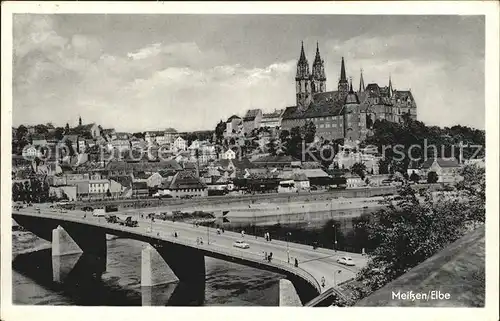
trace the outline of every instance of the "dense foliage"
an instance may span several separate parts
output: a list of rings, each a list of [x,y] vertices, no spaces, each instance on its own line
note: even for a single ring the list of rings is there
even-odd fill
[[[14,201],[20,201],[28,203],[39,203],[51,201],[51,197],[49,192],[50,188],[48,183],[37,178],[33,178],[23,183],[19,182],[14,182],[12,186],[12,196]]]
[[[379,164],[381,174],[398,171],[405,173],[410,163],[410,157],[418,163],[423,162],[426,158],[437,157],[452,157],[459,158],[460,150],[460,145],[465,145],[469,147],[463,147],[463,158],[466,159],[484,157],[485,133],[483,130],[474,129],[460,125],[442,128],[435,126],[427,126],[422,122],[405,117],[403,123],[395,123],[385,120],[376,120],[373,127],[373,135],[368,137],[363,143],[364,146],[372,145],[377,146],[379,150],[386,158]],[[480,152],[474,155],[479,148]],[[475,147],[472,145],[483,146],[481,147]]]
[[[465,178],[457,187],[456,194],[436,195],[425,193],[423,197],[418,195],[410,186],[406,185],[400,189],[398,201],[386,201],[386,207],[374,213],[372,219],[360,222],[356,225],[357,233],[363,233],[373,250],[370,254],[369,264],[361,271],[352,290],[358,295],[351,303],[362,297],[366,296],[405,273],[462,236],[472,228],[483,222],[485,218],[485,169],[472,165],[464,167],[461,174]]]

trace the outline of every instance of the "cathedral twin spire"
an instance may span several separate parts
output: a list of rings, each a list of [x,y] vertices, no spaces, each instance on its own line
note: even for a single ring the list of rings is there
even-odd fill
[[[326,77],[324,65],[324,61],[321,57],[319,49],[319,45],[317,42],[316,54],[312,66],[312,72],[310,72],[308,62],[305,54],[303,42],[302,41],[300,56],[297,64],[296,83],[297,106],[306,109],[311,102],[313,94],[326,91]]]

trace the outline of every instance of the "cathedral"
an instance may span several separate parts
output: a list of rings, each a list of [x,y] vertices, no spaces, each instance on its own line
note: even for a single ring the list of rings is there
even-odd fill
[[[370,83],[365,87],[362,70],[360,76],[360,82],[357,91],[353,89],[352,80],[349,82],[346,76],[346,69],[343,57],[341,61],[340,76],[336,91],[326,91],[325,63],[321,57],[318,43],[315,56],[311,70],[302,44],[295,80],[296,84],[296,106],[287,107],[282,117],[281,129],[290,131],[293,127],[302,126],[307,122],[313,122],[316,127],[316,137],[327,140],[346,139],[352,141],[360,141],[370,134],[376,119],[383,119],[394,122],[400,122],[404,114],[408,114],[412,118],[416,119],[416,104],[410,91],[401,91],[393,88],[390,76],[388,86],[380,86],[375,83]]]

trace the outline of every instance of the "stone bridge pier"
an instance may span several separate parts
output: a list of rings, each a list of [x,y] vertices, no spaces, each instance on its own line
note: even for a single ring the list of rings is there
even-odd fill
[[[81,258],[82,254],[85,254],[86,264],[87,269],[84,271],[100,277],[106,271],[107,257],[106,233],[99,229],[91,226],[80,225],[68,223],[68,224],[59,225],[52,230],[52,266],[53,278],[55,282],[63,282]]]
[[[180,281],[187,283],[205,283],[205,259],[203,253],[195,249],[176,244],[163,243],[158,245],[153,246],[149,244],[143,248],[141,255],[141,286],[152,286]]]

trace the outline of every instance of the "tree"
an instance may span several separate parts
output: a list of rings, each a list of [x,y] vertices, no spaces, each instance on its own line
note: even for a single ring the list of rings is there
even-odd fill
[[[485,209],[486,199],[485,188],[486,186],[485,169],[476,165],[467,165],[462,168],[459,173],[463,179],[456,185],[457,189],[464,197],[463,197],[467,202],[467,216],[469,220],[480,222],[485,222]]]
[[[39,124],[35,126],[35,133],[40,135],[44,135],[48,133],[48,129],[46,125],[40,124]]]
[[[145,135],[144,132],[135,132],[137,133],[133,133],[132,136],[137,138],[140,139],[144,139]]]
[[[385,208],[373,213],[371,222],[364,222],[359,227],[365,229],[369,235],[367,244],[371,244],[374,248],[369,257],[368,266],[361,270],[357,280],[366,286],[359,288],[363,295],[369,294],[405,273],[459,238],[467,232],[465,209],[468,205],[451,198],[445,198],[435,202],[428,193],[423,200],[417,197],[414,190],[409,186],[404,186],[398,192],[401,201],[396,202],[387,200]]]
[[[432,171],[430,171],[427,176],[427,183],[437,183],[438,181],[438,176],[436,172]]]
[[[215,129],[216,140],[220,143],[223,138],[223,135],[226,128],[226,123],[221,120],[217,125]]]
[[[69,152],[69,156],[74,156],[75,154],[75,153],[72,143],[68,138],[67,140],[64,141],[66,142],[64,142],[67,147]]]
[[[279,135],[279,139],[280,139],[282,143],[284,143],[289,139],[290,133],[288,130],[282,130]]]
[[[365,177],[366,168],[366,165],[363,163],[361,163],[357,162],[359,163],[354,163],[351,168],[351,172],[360,176],[363,181]]]
[[[275,138],[271,138],[266,146],[267,147],[267,151],[270,155],[275,156],[276,156],[277,152],[276,144],[276,140]]]
[[[316,127],[313,122],[310,121],[304,125],[303,132],[304,130],[304,139],[306,143],[312,143],[314,140],[316,133]]]
[[[417,183],[419,182],[420,178],[420,176],[414,171],[413,171],[409,178],[409,180],[414,182]]]
[[[26,127],[24,125],[20,125],[17,129],[16,133],[16,137],[18,140],[22,140],[20,139],[25,138],[28,131]]]
[[[55,138],[59,141],[63,139],[65,130],[61,127],[57,127],[55,130]]]
[[[82,119],[83,118],[79,117],[78,126],[82,126]]]
[[[108,187],[106,194],[107,197],[111,197],[112,195],[109,188]]]
[[[70,133],[70,128],[68,123],[66,123],[65,130],[65,132],[64,132],[66,135]]]

